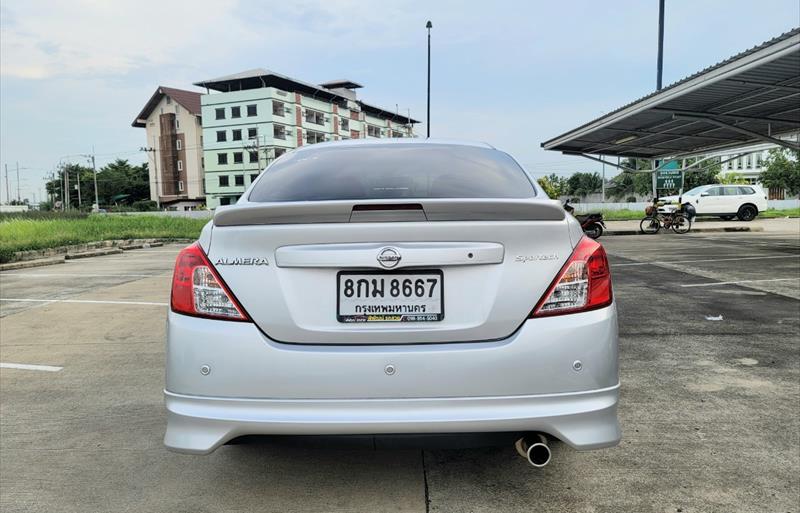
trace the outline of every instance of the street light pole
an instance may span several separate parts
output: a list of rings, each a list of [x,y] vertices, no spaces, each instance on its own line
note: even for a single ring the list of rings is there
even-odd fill
[[[665,0],[659,0],[659,15],[658,38],[657,76],[657,90],[661,90],[662,88],[663,55],[664,29],[664,16]]]
[[[93,168],[94,186],[95,205],[93,209],[99,211],[98,187],[97,184],[97,174],[94,150],[94,146],[93,145],[91,159]]]
[[[427,138],[430,138],[430,85],[431,63],[431,39],[430,32],[432,25],[430,20],[425,24],[428,32],[427,41],[427,118],[426,122],[427,134]]]

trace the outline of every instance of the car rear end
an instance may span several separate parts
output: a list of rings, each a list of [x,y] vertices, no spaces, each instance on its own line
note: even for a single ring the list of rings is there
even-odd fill
[[[511,157],[488,146],[413,141],[399,142],[319,144],[287,154],[269,167],[236,206],[218,210],[197,243],[184,250],[177,259],[168,324],[166,402],[169,420],[164,444],[178,452],[207,453],[238,436],[260,434],[319,435],[371,435],[468,433],[547,433],[580,450],[612,446],[621,438],[616,413],[618,391],[616,314],[607,259],[602,246],[584,237],[578,224],[540,191]]]

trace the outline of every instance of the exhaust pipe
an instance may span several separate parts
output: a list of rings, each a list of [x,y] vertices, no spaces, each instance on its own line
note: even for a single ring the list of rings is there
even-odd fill
[[[551,461],[551,452],[545,436],[539,432],[516,440],[515,447],[518,453],[524,458],[534,467],[540,468],[545,466]]]

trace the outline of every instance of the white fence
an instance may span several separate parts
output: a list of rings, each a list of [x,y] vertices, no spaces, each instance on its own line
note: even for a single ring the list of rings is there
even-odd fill
[[[604,211],[628,210],[643,211],[651,203],[647,202],[624,203],[614,202],[605,203],[594,202],[590,203],[570,203],[575,209],[576,213],[588,213],[591,211]],[[213,215],[213,210],[197,210],[193,211],[171,211],[139,212],[121,213],[112,215],[153,215],[171,217],[185,217],[199,219],[210,219]],[[771,209],[777,209],[800,208],[800,199],[790,199],[788,200],[768,200],[768,207]]]
[[[643,211],[651,203],[645,202],[638,202],[634,203],[570,203],[575,209],[576,213],[588,213],[591,211],[599,211],[604,210],[609,211],[624,210],[626,209]],[[777,209],[800,208],[800,199],[790,199],[788,200],[768,200],[768,209]]]

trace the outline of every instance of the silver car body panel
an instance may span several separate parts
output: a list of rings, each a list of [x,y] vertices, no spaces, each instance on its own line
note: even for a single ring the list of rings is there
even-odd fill
[[[527,199],[436,199],[250,203],[245,195],[236,206],[220,208],[200,234],[199,243],[219,274],[253,322],[213,320],[170,312],[168,318],[166,391],[168,422],[165,444],[173,450],[205,454],[234,437],[250,434],[362,434],[542,431],[557,437],[579,450],[613,446],[621,439],[616,410],[618,392],[616,305],[590,311],[542,318],[528,317],[584,235],[577,221],[533,184],[537,196]],[[437,322],[383,322],[348,324],[337,321],[337,273],[355,270],[371,273],[437,271],[443,276],[444,318]],[[388,271],[377,257],[388,246],[399,258]],[[297,150],[313,156],[314,147]]]
[[[491,432],[500,431],[540,431],[550,433],[577,449],[587,450],[616,445],[621,437],[616,412],[618,389],[616,309],[612,307],[578,314],[528,320],[509,338],[491,342],[397,346],[319,346],[282,344],[269,339],[252,324],[202,319],[169,313],[166,397],[169,423],[164,443],[173,450],[205,454],[231,439],[244,434],[359,434]],[[576,359],[583,363],[580,372],[572,368]],[[385,372],[387,364],[397,369],[391,376]],[[200,371],[205,364],[211,371],[205,376]]]

